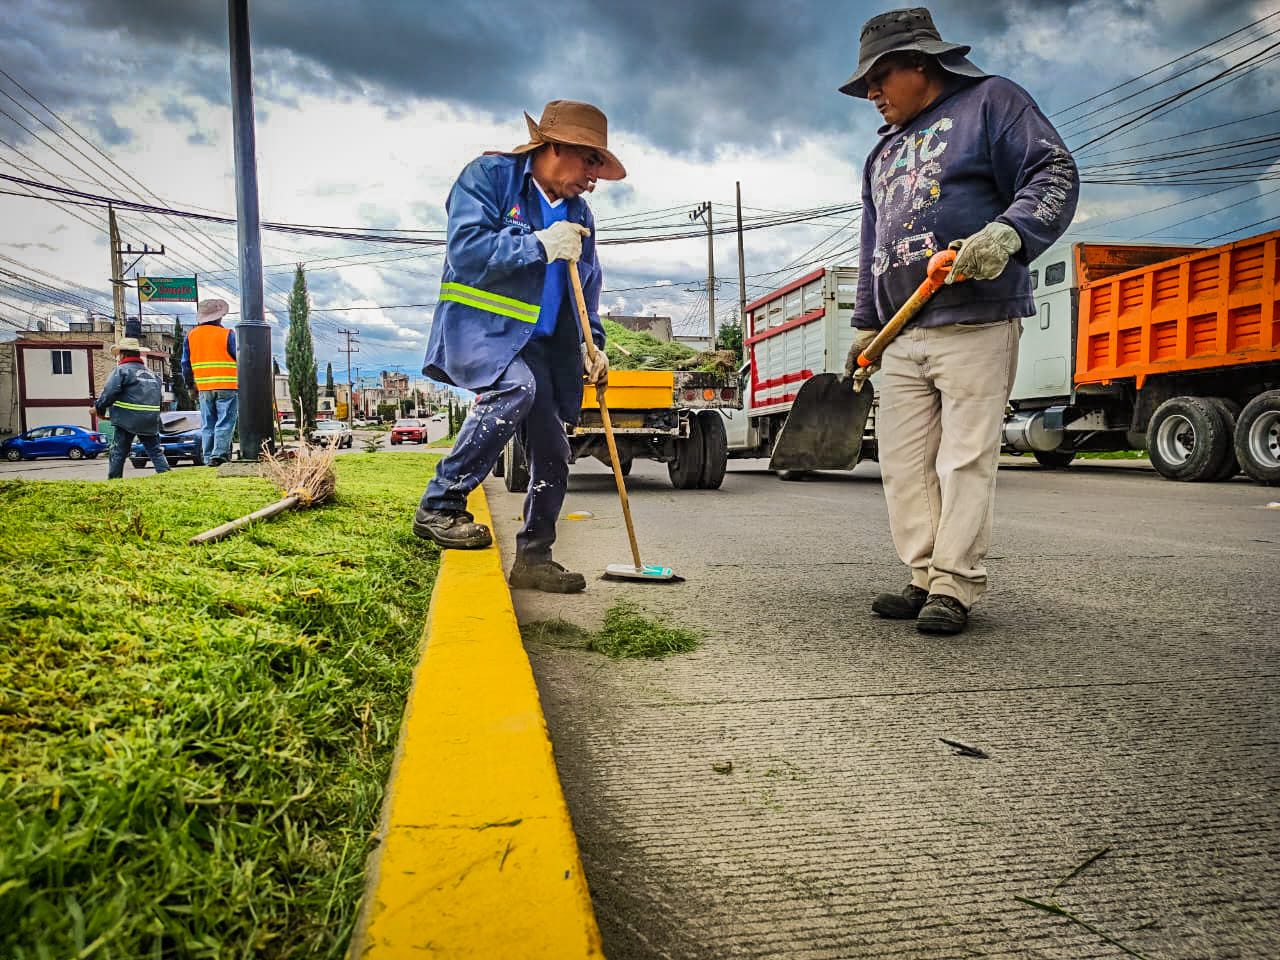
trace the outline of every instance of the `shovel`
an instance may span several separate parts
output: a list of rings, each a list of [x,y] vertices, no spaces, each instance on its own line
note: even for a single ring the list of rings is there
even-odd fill
[[[823,373],[810,378],[801,387],[773,450],[768,469],[775,471],[852,470],[860,460],[864,432],[874,399],[874,391],[865,377],[848,377],[841,374]],[[956,257],[956,250],[948,249],[935,254],[929,262],[926,278],[857,359],[859,367],[866,368],[877,360],[889,343],[944,283]]]

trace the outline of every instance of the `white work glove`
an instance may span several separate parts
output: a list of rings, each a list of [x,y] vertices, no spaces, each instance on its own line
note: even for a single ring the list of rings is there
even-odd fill
[[[601,386],[606,384],[609,367],[609,361],[603,349],[596,349],[593,363],[584,342],[582,350],[585,375],[587,383],[594,386]]]
[[[545,252],[548,263],[558,260],[576,261],[581,257],[582,238],[590,234],[590,230],[583,225],[565,221],[560,221],[543,230],[534,232],[534,236],[539,240]]]
[[[1022,240],[1015,229],[1001,222],[993,221],[960,242],[959,251],[952,269],[945,280],[946,285],[954,283],[958,276],[968,279],[989,280],[994,279],[1002,273],[1010,257],[1022,248]]]
[[[858,357],[872,342],[878,334],[878,330],[871,330],[857,329],[846,360],[845,369],[845,374],[854,381],[855,389],[860,389],[862,384],[881,367],[878,358],[866,367],[859,367],[857,361]]]

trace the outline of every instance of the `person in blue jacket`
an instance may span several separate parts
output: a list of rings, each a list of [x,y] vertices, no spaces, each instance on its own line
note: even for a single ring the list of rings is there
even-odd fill
[[[923,280],[932,254],[958,244],[959,252],[947,282],[882,354],[881,392],[877,420],[879,458],[893,541],[911,579],[901,592],[881,593],[872,603],[872,611],[887,618],[915,619],[921,633],[955,634],[966,628],[970,608],[988,587],[984,559],[991,536],[999,437],[1016,367],[1021,318],[1035,313],[1028,265],[1062,235],[1073,218],[1079,190],[1077,168],[1062,139],[1027,92],[1006,78],[988,75],[967,59],[970,46],[943,41],[927,8],[909,8],[875,16],[862,27],[858,66],[840,92],[870,100],[885,121],[863,169],[860,266],[853,322],[857,330],[845,370],[852,377],[870,376],[876,365],[858,372],[856,358]]]
[[[159,439],[163,386],[157,375],[146,366],[141,356],[142,344],[136,338],[126,337],[111,346],[111,352],[119,358],[118,365],[109,376],[95,402],[95,408],[99,416],[107,416],[113,425],[113,436],[108,457],[108,479],[122,479],[124,463],[128,457],[135,438],[141,443],[157,474],[169,471],[170,467]]]
[[[509,581],[513,587],[575,593],[585,589],[585,578],[551,560],[557,522],[567,483],[570,449],[564,427],[579,421],[586,361],[580,323],[568,276],[568,261],[577,260],[598,358],[585,374],[590,384],[604,383],[609,366],[603,350],[605,335],[597,313],[602,274],[597,259],[592,214],[582,195],[594,189],[597,179],[621,180],[626,170],[607,148],[607,118],[597,107],[572,100],[549,101],[537,123],[526,113],[530,141],[507,152],[486,154],[467,164],[447,197],[447,255],[423,368],[425,376],[475,392],[478,396],[450,454],[440,462],[413,517],[413,533],[446,548],[480,548],[491,544],[491,532],[466,510],[467,496],[492,469],[509,438],[519,429],[529,462],[530,481]]]

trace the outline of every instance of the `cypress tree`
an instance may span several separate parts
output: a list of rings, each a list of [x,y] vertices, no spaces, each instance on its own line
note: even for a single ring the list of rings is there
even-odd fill
[[[174,340],[170,355],[172,389],[175,410],[196,410],[196,405],[186,383],[181,366],[181,359],[184,347],[185,336],[179,318],[175,317],[175,321],[173,334]]]
[[[289,297],[289,310],[290,322],[286,345],[285,358],[298,428],[308,433],[315,429],[318,400],[317,372],[312,335],[309,324],[309,301],[303,264],[298,263],[296,269],[293,287]]]
[[[336,397],[332,363],[328,362],[326,368],[326,396],[332,399]]]

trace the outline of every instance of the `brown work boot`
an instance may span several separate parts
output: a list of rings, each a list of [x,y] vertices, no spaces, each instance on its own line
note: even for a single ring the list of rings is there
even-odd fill
[[[882,617],[893,619],[915,619],[926,602],[929,596],[926,590],[909,583],[900,593],[880,593],[872,603],[872,611]]]
[[[509,583],[511,587],[519,589],[531,589],[555,593],[575,593],[585,590],[586,582],[582,574],[568,571],[561,565],[551,560],[539,561],[527,561],[517,555],[509,575]]]
[[[937,634],[958,634],[966,628],[968,619],[968,609],[961,601],[948,595],[930,593],[917,618],[917,630],[922,633]]]
[[[489,546],[492,542],[492,536],[487,526],[475,522],[472,514],[463,510],[429,510],[420,506],[415,513],[412,527],[415,535],[422,539],[431,541],[444,548],[463,549],[477,549]]]

